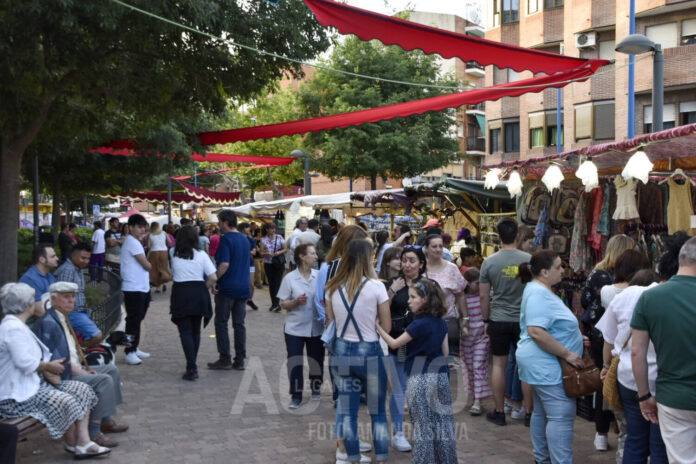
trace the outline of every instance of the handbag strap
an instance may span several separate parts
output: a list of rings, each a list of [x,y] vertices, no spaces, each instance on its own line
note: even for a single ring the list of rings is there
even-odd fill
[[[358,335],[360,342],[364,341],[356,320],[353,314],[353,310],[361,291],[366,283],[367,283],[368,279],[364,279],[357,291],[355,295],[351,304],[349,305],[346,297],[344,293],[342,288],[339,288],[339,294],[347,311],[347,318],[343,328],[341,332],[340,338],[343,338],[347,329],[349,321],[352,322]]]

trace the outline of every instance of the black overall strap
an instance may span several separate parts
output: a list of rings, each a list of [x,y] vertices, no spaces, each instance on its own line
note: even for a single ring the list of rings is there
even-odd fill
[[[348,326],[348,321],[352,322],[358,335],[360,341],[362,342],[363,340],[360,330],[353,314],[353,310],[356,303],[359,295],[364,286],[368,281],[366,278],[361,284],[356,293],[351,304],[349,305],[346,297],[342,289],[343,288],[339,288],[339,294],[342,299],[347,311],[347,318],[341,333],[340,338],[343,338]]]

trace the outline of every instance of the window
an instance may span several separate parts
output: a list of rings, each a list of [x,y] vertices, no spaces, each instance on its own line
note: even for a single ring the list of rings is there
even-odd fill
[[[605,41],[599,42],[599,59],[611,60],[615,59],[615,49],[616,43],[614,39],[610,41]]]
[[[684,102],[680,103],[680,125],[696,123],[696,101],[689,102]]]
[[[531,14],[540,11],[541,7],[541,0],[528,0],[528,13]]]
[[[665,104],[663,108],[663,130],[673,128],[675,127],[675,104]],[[644,125],[645,133],[649,133],[653,131],[653,115],[652,106],[646,105],[644,108]],[[680,108],[681,111],[681,105]]]
[[[518,72],[512,69],[508,68],[507,71],[507,82],[515,82],[520,80],[520,72]]]
[[[503,7],[502,10],[502,24],[516,22],[519,20],[519,0],[502,0]]]
[[[593,132],[593,139],[600,140],[614,139],[615,106],[614,100],[608,100],[606,101],[599,101],[594,103]]]
[[[510,152],[519,152],[520,148],[520,131],[519,120],[509,121],[511,122],[504,122],[504,151],[509,153]]]
[[[677,23],[674,22],[652,26],[647,26],[645,30],[645,35],[651,40],[656,43],[661,44],[663,50],[666,49],[678,46],[677,35]]]
[[[682,21],[681,41],[681,45],[685,45],[696,44],[696,19],[690,19]]]
[[[457,137],[464,137],[464,129],[463,124],[459,123],[461,124],[457,124]]]
[[[592,139],[592,103],[586,103],[584,104],[576,105],[574,109],[575,115],[575,140],[589,139]]]
[[[490,153],[495,153],[501,151],[501,145],[500,141],[501,137],[501,128],[495,129],[489,129],[490,145]]]
[[[534,113],[529,113],[528,117],[530,134],[529,141],[530,139],[530,148],[538,147],[544,145],[544,127],[545,117],[544,112],[538,112]]]
[[[558,134],[557,126],[550,126],[547,131],[547,135],[546,146],[553,147],[551,146],[556,146],[556,142]],[[561,128],[561,146],[563,143],[563,125]]]
[[[564,5],[563,4],[563,0],[544,0],[544,8],[547,9],[556,7]]]

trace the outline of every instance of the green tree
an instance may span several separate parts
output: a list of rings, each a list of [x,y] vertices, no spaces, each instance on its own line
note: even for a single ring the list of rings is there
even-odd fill
[[[369,177],[375,189],[377,176],[403,177],[412,176],[444,166],[454,157],[458,148],[455,136],[451,132],[455,122],[454,110],[419,115],[310,134],[305,142],[315,149],[314,167],[332,179],[344,177]],[[441,90],[365,79],[319,70],[300,90],[300,99],[307,116],[322,116],[415,100],[443,94]],[[418,51],[406,51],[396,46],[387,46],[377,41],[366,42],[352,36],[336,46],[326,64],[330,67],[352,72],[382,77],[393,80],[453,86],[458,84],[452,76],[438,77],[438,58]]]
[[[97,134],[111,133],[126,138],[138,138],[141,148],[165,152],[160,146],[149,144],[162,138],[142,136],[150,131],[163,134],[181,127],[166,127],[169,120],[197,120],[202,113],[221,114],[230,98],[246,99],[289,71],[296,75],[301,72],[298,66],[276,58],[231,45],[227,42],[196,34],[132,10],[114,2],[66,0],[51,2],[28,0],[0,4],[0,137],[0,227],[0,262],[6,263],[0,270],[0,283],[16,279],[16,267],[19,177],[22,158],[28,147],[39,137],[48,139],[57,135],[46,130],[52,120],[64,118],[71,122],[108,115]],[[131,0],[134,5],[218,37],[223,36],[257,48],[301,59],[310,59],[329,46],[324,31],[300,0],[287,0],[274,5],[262,1],[244,2],[236,0],[183,0],[176,2],[154,2]],[[175,138],[196,149],[195,141],[180,134]]]

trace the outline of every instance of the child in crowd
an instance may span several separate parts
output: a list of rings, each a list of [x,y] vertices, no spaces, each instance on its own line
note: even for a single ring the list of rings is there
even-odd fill
[[[469,248],[462,248],[460,251],[460,261],[461,263],[460,268],[460,272],[463,274],[471,267],[475,266],[477,260],[476,253],[473,249]]]
[[[477,416],[483,413],[480,404],[482,399],[490,398],[492,394],[488,380],[488,361],[489,339],[485,332],[484,323],[481,315],[479,289],[479,272],[477,268],[471,267],[465,271],[463,275],[468,284],[465,292],[469,318],[469,335],[460,339],[460,353],[463,362],[466,366],[466,370],[462,370],[463,379],[468,385],[469,395],[473,392],[474,400],[470,410],[471,415]]]
[[[437,283],[429,279],[422,279],[410,286],[408,304],[415,317],[402,335],[395,340],[377,324],[377,331],[392,349],[397,349],[402,345],[407,345],[406,370],[408,377],[406,394],[410,412],[414,427],[412,464],[457,464],[455,434],[447,359],[449,352],[446,321],[442,318],[447,312],[442,291]]]

